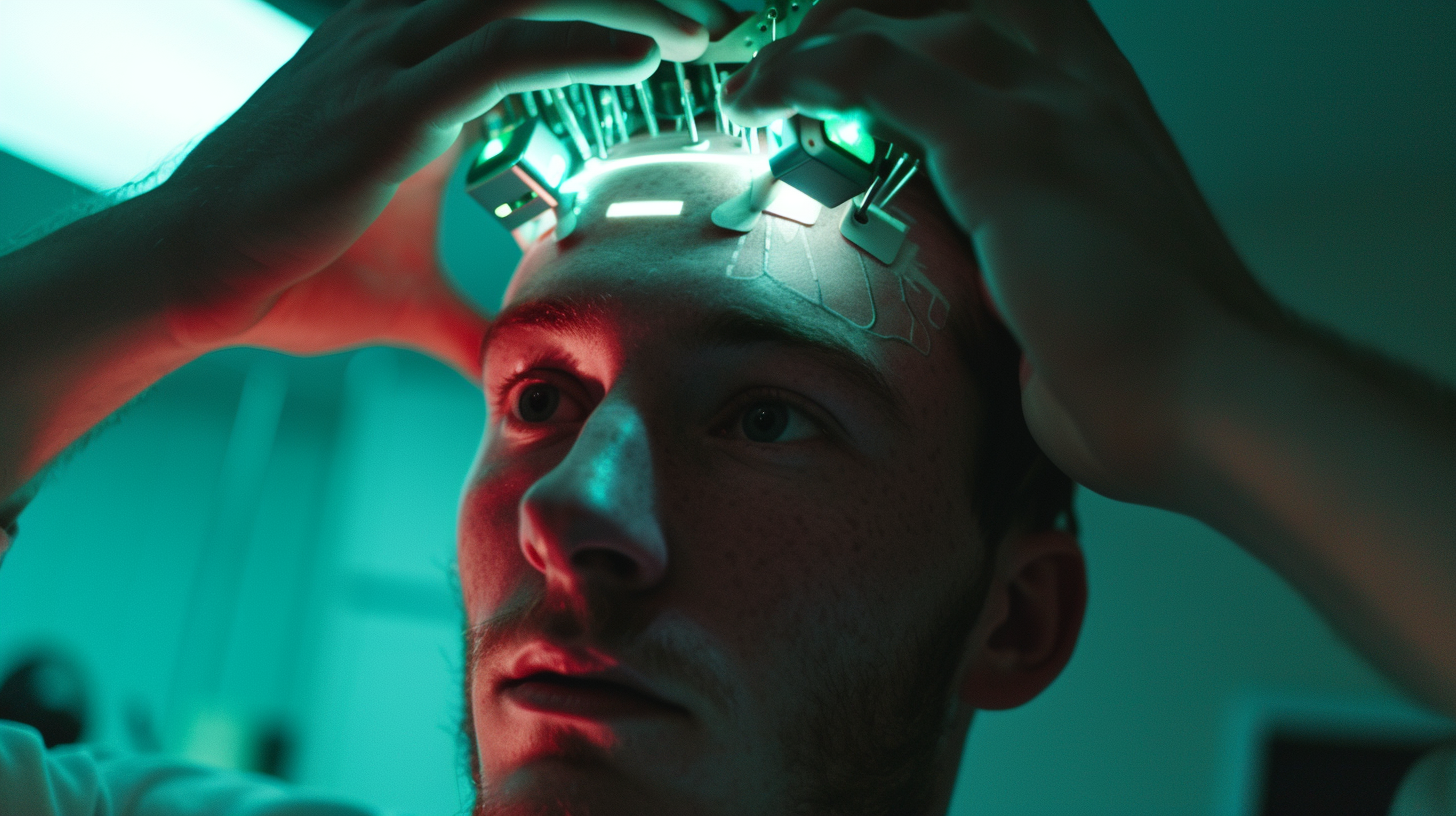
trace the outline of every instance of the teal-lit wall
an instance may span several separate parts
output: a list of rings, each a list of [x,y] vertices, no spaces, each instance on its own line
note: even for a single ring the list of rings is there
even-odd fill
[[[408,352],[379,349],[312,360],[242,349],[206,358],[167,379],[59,470],[22,520],[23,535],[0,573],[0,671],[25,649],[44,642],[78,655],[93,683],[98,713],[90,739],[125,748],[155,739],[166,749],[226,763],[252,733],[282,722],[296,738],[293,778],[407,813],[454,814],[466,797],[458,760],[459,617],[451,578],[455,500],[484,417],[477,391],[441,366]],[[1262,280],[1298,310],[1452,382],[1456,376],[1456,5],[1440,0],[1398,4],[1287,2],[1168,3],[1157,0],[1107,0],[1095,4],[1140,72],[1228,230]],[[1082,641],[1066,674],[1043,697],[1016,711],[983,715],[974,727],[953,812],[960,814],[1246,814],[1261,730],[1288,721],[1338,730],[1433,734],[1443,726],[1404,700],[1352,653],[1270,572],[1197,522],[1082,494],[1092,598]],[[511,243],[457,201],[442,249],[457,278],[483,303],[497,298]],[[72,185],[0,154],[0,235],[14,234],[85,198]]]

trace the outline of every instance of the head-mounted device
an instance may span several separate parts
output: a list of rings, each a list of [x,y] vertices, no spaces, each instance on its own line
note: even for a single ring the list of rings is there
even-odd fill
[[[800,115],[761,128],[740,128],[725,118],[721,92],[729,68],[746,63],[769,41],[794,31],[811,4],[796,0],[774,0],[710,47],[693,64],[665,63],[650,78],[633,86],[573,86],[509,95],[482,119],[484,142],[466,174],[467,193],[524,243],[555,227],[557,240],[567,238],[575,227],[575,195],[561,190],[568,180],[609,157],[614,148],[629,141],[662,139],[663,152],[708,148],[700,126],[730,138],[744,153],[765,155],[765,166],[742,195],[723,204],[712,215],[716,225],[747,233],[763,211],[783,213],[781,185],[787,185],[823,207],[833,208],[853,199],[840,224],[845,237],[885,264],[892,264],[904,240],[906,225],[883,209],[917,170],[920,162],[892,144],[874,139],[854,119],[816,119]],[[818,211],[799,206],[791,218],[811,223]]]

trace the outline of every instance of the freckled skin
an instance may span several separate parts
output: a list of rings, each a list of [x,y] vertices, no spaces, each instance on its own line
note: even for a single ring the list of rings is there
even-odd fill
[[[554,376],[573,397],[566,419],[542,431],[511,416],[510,396],[494,407],[462,504],[459,564],[468,622],[477,627],[523,599],[555,599],[573,622],[571,643],[598,647],[660,681],[665,695],[689,711],[685,719],[603,725],[524,714],[498,699],[490,682],[500,669],[487,658],[472,665],[470,700],[478,747],[482,813],[779,813],[874,808],[886,796],[944,807],[971,714],[951,691],[954,678],[927,666],[946,653],[963,652],[976,612],[971,595],[984,558],[965,481],[975,396],[951,344],[938,334],[927,356],[906,343],[873,337],[769,279],[731,280],[720,260],[738,238],[708,223],[710,208],[742,187],[741,171],[712,165],[681,165],[607,174],[593,186],[576,233],[562,247],[549,236],[530,248],[509,289],[506,305],[564,297],[597,299],[597,320],[569,331],[512,329],[493,341],[485,363],[486,392],[548,351]],[[873,361],[907,408],[903,426],[882,413],[864,392],[810,356],[765,348],[700,348],[688,342],[706,315],[727,305],[836,333]],[[665,567],[659,580],[631,588],[536,568],[523,553],[531,546],[571,548],[584,525],[606,525],[635,506],[639,537],[660,538]],[[848,433],[774,445],[736,438],[735,399],[761,386],[779,389],[840,421]],[[927,215],[912,231],[930,276],[956,307],[976,290],[951,234]],[[599,214],[611,200],[683,199],[681,218],[605,221]],[[525,543],[521,521],[544,484],[567,509]],[[814,230],[837,230],[838,213],[824,212]],[[617,497],[603,506],[580,499],[595,489]],[[930,746],[907,759],[908,744]]]

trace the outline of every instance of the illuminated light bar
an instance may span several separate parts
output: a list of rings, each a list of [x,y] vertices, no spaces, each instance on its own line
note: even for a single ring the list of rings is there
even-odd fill
[[[93,190],[113,189],[148,175],[224,120],[300,47],[310,32],[307,27],[265,3],[254,0],[54,0],[33,2],[0,2],[0,149]]]
[[[562,193],[575,192],[585,192],[595,180],[602,176],[619,170],[650,165],[693,164],[713,164],[739,166],[756,173],[765,164],[757,157],[740,154],[727,155],[723,154],[684,152],[640,155],[587,164],[581,172],[573,175],[561,185]]]
[[[607,218],[654,217],[667,216],[680,216],[684,201],[648,201],[621,201],[612,203],[605,214]]]
[[[770,149],[775,151],[769,161],[773,175],[828,208],[834,208],[865,191],[875,178],[873,163],[876,149],[874,141],[855,124],[837,120],[824,121],[796,115],[793,119],[776,121],[768,130]]]

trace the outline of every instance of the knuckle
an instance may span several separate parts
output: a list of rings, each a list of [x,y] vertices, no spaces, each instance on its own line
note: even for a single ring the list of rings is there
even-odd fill
[[[862,85],[877,71],[888,66],[898,56],[899,46],[888,34],[880,30],[861,28],[841,36],[834,54],[836,71],[856,85]]]

